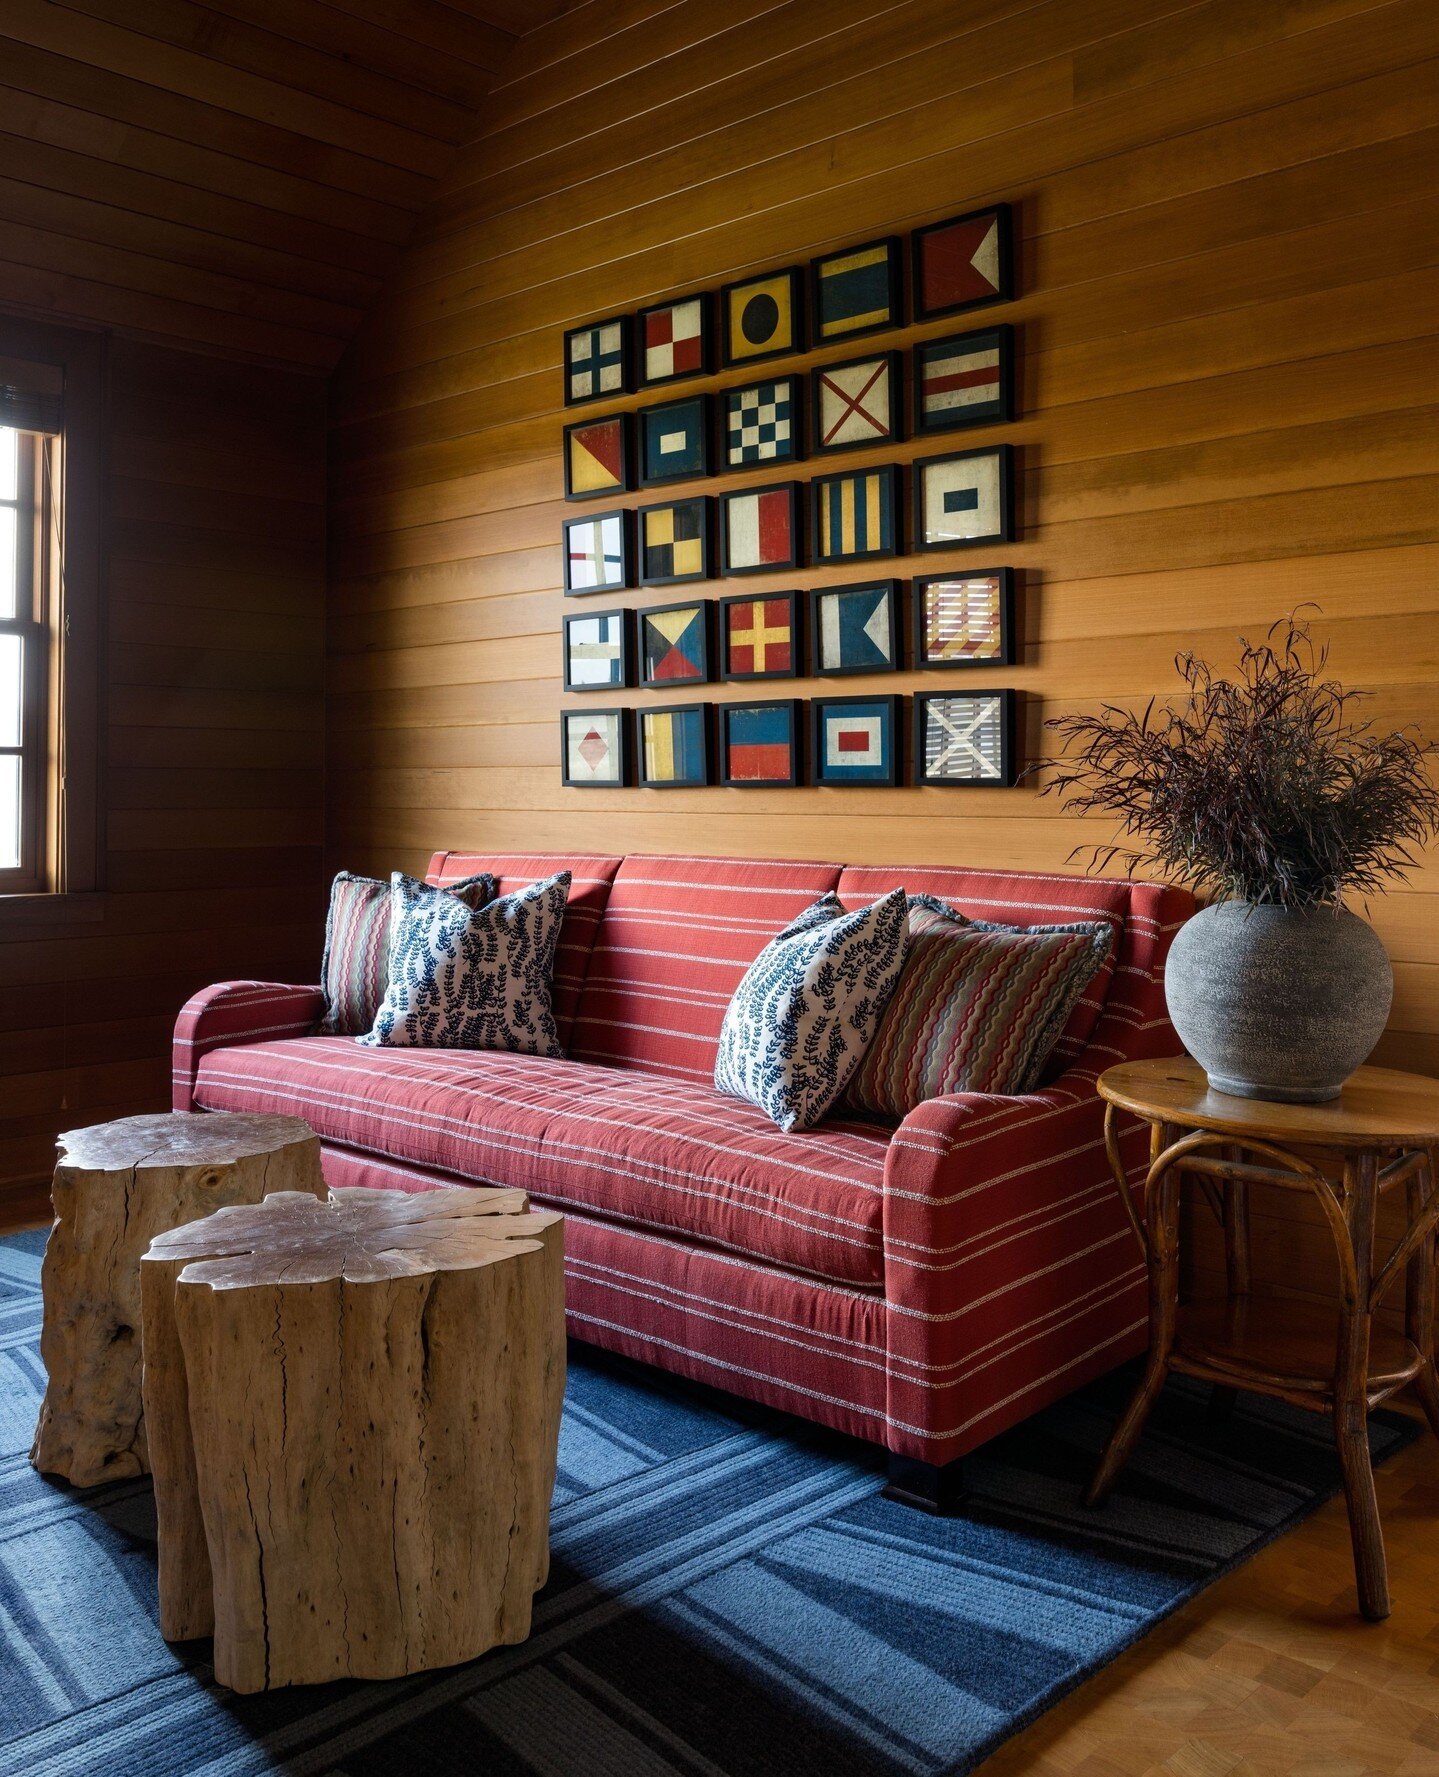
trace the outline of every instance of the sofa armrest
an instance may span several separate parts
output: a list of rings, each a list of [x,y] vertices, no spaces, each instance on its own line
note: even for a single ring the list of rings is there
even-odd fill
[[[310,1034],[325,1011],[324,994],[320,987],[242,980],[215,984],[200,991],[185,1004],[177,1018],[172,1049],[172,1103],[175,1111],[193,1110],[193,1093],[199,1062],[204,1055],[220,1047]]]
[[[1145,1320],[1144,1264],[1114,1184],[1105,1150],[1102,1112],[1091,1067],[1076,1067],[1040,1092],[1017,1098],[962,1093],[931,1100],[913,1110],[898,1129],[887,1160],[883,1211],[886,1303],[891,1315],[891,1415],[907,1423],[904,1397],[923,1377],[934,1392],[936,1418],[925,1433],[952,1440],[948,1453],[957,1455],[1117,1362],[1143,1343]],[[1143,1130],[1137,1124],[1121,1131],[1121,1147],[1133,1186],[1142,1178],[1147,1155]]]

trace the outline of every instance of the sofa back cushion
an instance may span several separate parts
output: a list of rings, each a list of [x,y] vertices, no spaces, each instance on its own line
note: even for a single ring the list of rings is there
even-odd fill
[[[864,905],[903,885],[909,893],[932,895],[970,918],[1018,926],[1043,926],[1105,919],[1115,927],[1115,943],[1074,1007],[1052,1052],[1042,1080],[1053,1080],[1085,1051],[1103,1010],[1125,932],[1135,886],[1125,881],[931,867],[847,866],[840,876],[839,895],[845,907]]]
[[[819,897],[839,885],[840,865],[763,860],[630,856],[623,861],[611,887],[586,979],[570,1051],[575,1058],[633,1066],[704,1082],[712,1078],[722,1020],[739,980],[767,943]]]
[[[603,855],[479,853],[444,851],[433,854],[426,877],[428,883],[443,887],[485,871],[496,879],[500,896],[508,895],[528,885],[567,869],[571,875],[569,895],[555,957],[552,1004],[560,1042],[568,1052],[572,1047],[574,1019],[595,936],[621,859]]]

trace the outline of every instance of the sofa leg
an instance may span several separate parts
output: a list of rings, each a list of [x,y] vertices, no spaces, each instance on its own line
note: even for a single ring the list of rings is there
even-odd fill
[[[954,1515],[963,1495],[962,1462],[957,1459],[943,1465],[937,1465],[891,1452],[888,1459],[888,1482],[882,1490],[883,1497],[937,1516]]]

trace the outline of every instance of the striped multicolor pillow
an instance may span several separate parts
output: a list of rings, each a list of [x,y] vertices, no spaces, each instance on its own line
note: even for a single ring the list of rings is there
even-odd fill
[[[956,1092],[1015,1094],[1033,1090],[1077,1000],[1107,958],[1114,930],[1107,920],[1025,931],[979,926],[928,895],[909,901],[909,944],[900,978],[876,1033],[850,1081],[846,1098],[852,1107],[875,1116],[898,1119],[924,1100]]]
[[[388,986],[391,919],[390,882],[340,872],[332,883],[321,975],[327,1009],[318,1030],[325,1035],[359,1035],[370,1031]],[[458,896],[473,908],[482,907],[495,897],[496,885],[493,876],[483,874],[449,883],[443,891]]]

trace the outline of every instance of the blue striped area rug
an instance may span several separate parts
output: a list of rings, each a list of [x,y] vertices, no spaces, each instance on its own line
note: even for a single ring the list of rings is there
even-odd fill
[[[971,1500],[963,1517],[939,1521],[882,1500],[878,1452],[583,1349],[573,1350],[553,1526],[553,1579],[537,1600],[532,1639],[457,1669],[381,1684],[348,1683],[242,1699],[213,1686],[206,1643],[170,1649],[156,1630],[154,1520],[149,1482],[124,1482],[83,1494],[39,1478],[26,1459],[44,1379],[38,1353],[40,1234],[0,1241],[0,1773],[5,1777],[233,1777],[272,1772],[320,1777],[739,1777],[964,1772],[1188,1598],[1332,1496],[1339,1478],[1323,1421],[1249,1398],[1223,1426],[1208,1420],[1204,1390],[1175,1382],[1107,1509],[1086,1512],[1079,1495],[1133,1378],[1121,1373],[1051,1409],[970,1459]],[[1381,1414],[1371,1433],[1379,1457],[1416,1435],[1408,1421]]]

